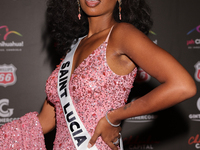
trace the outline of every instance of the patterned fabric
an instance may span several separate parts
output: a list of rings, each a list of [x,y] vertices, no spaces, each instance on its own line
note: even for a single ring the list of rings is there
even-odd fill
[[[75,70],[71,77],[69,85],[70,94],[72,98],[73,103],[78,114],[85,127],[90,135],[92,136],[94,132],[96,126],[99,120],[105,115],[106,111],[112,108],[115,109],[124,105],[127,99],[131,89],[137,72],[137,68],[127,75],[118,75],[113,72],[109,67],[106,61],[106,51],[108,40],[110,33],[105,41],[85,59]],[[37,117],[37,113],[36,112],[32,113],[29,113],[19,119],[7,124],[3,125],[0,129],[0,149],[5,150],[45,150],[44,135],[43,137],[42,128]],[[48,79],[46,83],[46,93],[49,101],[55,106],[56,116],[56,124],[57,122],[56,131],[56,135],[54,143],[54,150],[74,150],[76,149],[71,138],[64,116],[59,98],[57,91],[57,87],[58,73],[60,68],[60,64],[52,73]],[[108,150],[110,149],[102,140],[100,136],[95,144],[99,150]]]
[[[92,137],[96,126],[101,117],[105,116],[106,111],[112,108],[115,109],[124,105],[127,99],[131,89],[137,72],[137,68],[127,75],[118,75],[113,72],[109,67],[106,61],[106,51],[108,40],[109,35],[104,43],[103,43],[86,58],[75,70],[71,77],[69,85],[70,94],[72,98],[75,108],[80,118],[87,130]],[[54,143],[54,149],[57,150],[75,150],[75,147],[69,133],[57,92],[57,81],[58,73],[60,66],[58,67],[52,74],[47,81],[46,87],[46,91],[49,101],[55,105],[56,110],[57,130],[56,137]],[[100,137],[99,137],[96,143],[97,148],[100,150],[109,150],[110,148],[104,143]]]
[[[47,149],[45,147],[44,138],[41,125],[40,126],[39,121],[37,115],[38,115],[37,112],[31,112],[33,113],[29,113],[22,117],[18,120],[13,121],[2,126],[1,125],[0,132],[0,149],[3,150],[43,150]]]

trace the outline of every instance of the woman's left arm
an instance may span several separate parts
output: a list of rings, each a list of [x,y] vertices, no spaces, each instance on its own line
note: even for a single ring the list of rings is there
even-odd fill
[[[132,26],[128,24],[123,24],[123,33],[127,36],[121,39],[120,45],[126,55],[149,74],[153,77],[157,79],[161,84],[150,92],[138,99],[118,109],[111,114],[110,112],[110,117],[113,122],[118,122],[121,120],[131,117],[147,114],[163,109],[170,107],[187,99],[195,95],[196,93],[196,86],[194,81],[187,71],[183,67],[176,59],[167,52],[155,44],[147,37],[142,33]],[[120,32],[120,26],[119,28],[118,32]]]
[[[134,101],[129,103],[122,107],[110,112],[108,115],[108,119],[114,124],[118,124],[122,120],[126,119],[126,118],[138,116],[151,113],[157,111],[170,107],[187,99],[195,95],[196,91],[196,87],[193,79],[189,74],[176,59],[167,52],[153,43],[150,39],[134,27],[132,25],[123,23],[117,26],[115,30],[114,36],[121,35],[120,38],[115,39],[118,46],[123,52],[127,56],[135,63],[153,77],[157,79],[161,84],[157,87],[145,95]],[[106,132],[106,129],[102,127],[101,132]],[[100,130],[101,127],[98,127],[98,130]],[[101,119],[105,121],[105,119]]]

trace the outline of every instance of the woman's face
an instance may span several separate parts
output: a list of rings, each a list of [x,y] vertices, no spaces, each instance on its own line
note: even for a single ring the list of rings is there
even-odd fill
[[[108,14],[112,14],[117,1],[118,0],[80,0],[80,4],[82,9],[87,15],[91,17],[98,16],[106,15]]]

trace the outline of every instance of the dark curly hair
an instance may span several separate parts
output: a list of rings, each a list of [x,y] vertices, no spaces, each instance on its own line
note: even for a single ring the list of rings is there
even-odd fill
[[[51,29],[53,37],[56,41],[57,50],[63,54],[61,55],[65,55],[70,49],[71,45],[77,42],[79,37],[86,35],[88,32],[89,27],[87,17],[87,16],[81,9],[81,20],[78,19],[78,7],[77,0],[48,0],[47,3],[47,19]],[[152,25],[152,21],[150,15],[151,10],[144,0],[122,0],[122,20],[119,20],[119,9],[118,11],[119,4],[117,3],[114,9],[113,15],[115,20],[118,22],[124,22],[129,23],[133,25],[145,34],[147,35]]]

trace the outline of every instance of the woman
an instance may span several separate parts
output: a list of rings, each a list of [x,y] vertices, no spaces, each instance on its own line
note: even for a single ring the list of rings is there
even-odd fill
[[[0,143],[4,149],[16,149],[22,147],[25,149],[45,149],[42,133],[44,134],[50,131],[57,125],[57,131],[53,149],[83,149],[82,144],[84,148],[104,150],[111,149],[115,150],[118,149],[121,129],[119,125],[122,120],[127,118],[151,113],[174,105],[193,96],[196,92],[196,88],[193,80],[186,70],[168,53],[154,44],[146,36],[151,25],[151,20],[149,14],[149,9],[144,0],[77,0],[49,0],[48,7],[48,14],[51,19],[54,37],[57,41],[57,47],[64,55],[67,54],[63,61],[47,80],[46,89],[47,97],[42,110],[37,119],[37,114],[30,113],[26,115],[19,120],[5,125],[1,128],[1,132]],[[131,103],[124,105],[136,76],[137,66],[139,66],[152,76],[156,78],[162,84],[144,96]],[[12,139],[12,142],[8,142]]]

